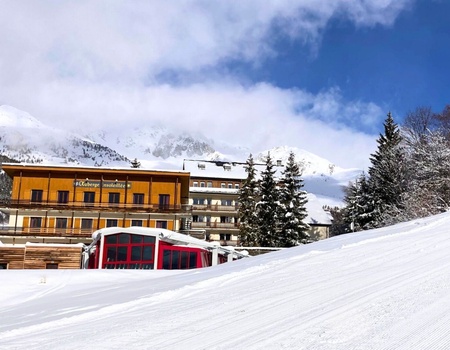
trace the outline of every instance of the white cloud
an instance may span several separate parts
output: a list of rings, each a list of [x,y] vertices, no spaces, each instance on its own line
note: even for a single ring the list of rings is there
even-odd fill
[[[357,149],[363,159],[373,148],[372,137],[343,127],[343,118],[352,118],[359,123],[368,123],[379,119],[381,111],[376,105],[358,101],[344,102],[336,89],[313,95],[305,91],[290,89],[283,90],[265,83],[239,84],[245,77],[224,76],[216,67],[231,60],[260,63],[266,58],[277,54],[271,45],[276,36],[287,35],[305,42],[310,51],[320,44],[320,37],[330,19],[340,16],[360,25],[390,25],[411,0],[340,0],[318,1],[314,0],[230,1],[132,1],[2,1],[0,16],[0,103],[9,104],[27,111],[44,121],[67,125],[75,124],[89,127],[144,123],[160,119],[174,123],[179,127],[201,130],[215,138],[221,138],[253,148],[265,148],[287,143],[301,147],[340,163],[359,165],[364,160],[348,153]],[[184,81],[182,86],[162,84],[157,76],[169,72],[190,72],[196,76],[196,82]]]

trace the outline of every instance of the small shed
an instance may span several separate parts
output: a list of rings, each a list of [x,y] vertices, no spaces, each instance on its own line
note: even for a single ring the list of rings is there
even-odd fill
[[[79,269],[81,266],[81,258],[84,245],[80,243],[76,244],[58,244],[36,243],[14,244],[0,244],[0,269]]]

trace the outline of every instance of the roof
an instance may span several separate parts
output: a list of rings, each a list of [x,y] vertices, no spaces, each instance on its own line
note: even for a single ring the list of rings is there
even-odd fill
[[[163,170],[119,167],[104,167],[86,166],[58,165],[45,165],[39,164],[17,163],[4,163],[0,166],[9,176],[13,175],[14,171],[25,169],[39,171],[49,171],[72,172],[79,172],[102,173],[108,172],[120,174],[151,174],[172,175],[176,174],[180,176],[184,176],[189,177],[190,175],[188,171],[182,170]]]
[[[239,162],[213,161],[201,160],[193,160],[185,159],[183,163],[183,169],[190,172],[192,178],[210,178],[236,180],[242,180],[248,177],[245,167],[247,163]],[[278,165],[275,161],[274,166],[274,170],[276,170],[275,177],[280,177],[281,173],[284,169],[284,165]],[[257,171],[257,177],[266,168],[266,164],[256,163],[255,168]]]

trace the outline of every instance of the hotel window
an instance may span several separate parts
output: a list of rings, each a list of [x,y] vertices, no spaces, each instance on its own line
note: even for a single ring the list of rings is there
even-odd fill
[[[84,203],[92,205],[95,201],[95,192],[90,192],[86,191],[88,192],[84,192]]]
[[[106,222],[106,227],[114,227],[118,226],[118,220],[116,219],[107,219]]]
[[[205,203],[205,199],[203,198],[193,198],[193,204],[196,205],[203,205]]]
[[[141,205],[144,204],[144,194],[140,193],[134,193],[133,196],[133,204]]]
[[[220,240],[224,240],[228,241],[231,240],[231,234],[225,234],[221,233],[220,236]]]
[[[68,203],[69,193],[69,191],[58,191],[58,195],[57,200],[58,203]]]
[[[169,208],[170,199],[170,195],[166,194],[160,194],[159,197],[159,209],[164,210],[168,210]]]
[[[142,227],[143,225],[143,221],[141,220],[132,220],[131,222],[131,226],[137,226]]]
[[[198,187],[198,182],[196,181],[193,182],[193,187]]]
[[[232,200],[230,199],[222,199],[221,201],[221,205],[224,206],[231,206],[232,204]]]
[[[165,221],[157,220],[156,223],[156,228],[160,228],[167,229],[167,221]]]
[[[109,203],[112,204],[118,204],[120,201],[120,193],[114,192],[110,192],[109,195]]]
[[[66,229],[67,227],[67,218],[56,218],[56,228],[59,229]]]
[[[30,227],[33,228],[41,228],[42,226],[42,218],[40,217],[31,217],[30,220]]]
[[[220,218],[220,222],[223,223],[231,223],[233,222],[233,218],[232,217],[222,216]]]
[[[93,219],[88,219],[85,218],[81,219],[81,229],[86,230],[91,230],[93,226]]]
[[[42,200],[43,190],[37,190],[33,189],[32,191],[31,189],[31,202],[39,203],[43,201]]]

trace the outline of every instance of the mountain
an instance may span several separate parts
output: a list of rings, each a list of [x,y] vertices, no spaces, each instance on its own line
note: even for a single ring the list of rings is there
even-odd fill
[[[194,159],[236,161],[245,161],[250,153],[247,149],[230,145],[224,142],[211,140],[201,134],[175,133],[163,125],[157,125],[118,131],[103,130],[91,131],[87,134],[80,131],[65,130],[46,125],[28,113],[3,104],[0,108],[0,154],[18,161],[30,163],[129,167],[132,160],[137,159],[143,168],[166,169],[178,170],[182,168],[184,159]],[[297,161],[301,164],[305,181],[305,190],[324,200],[323,204],[334,206],[342,203],[342,187],[355,178],[362,171],[358,169],[344,169],[320,157],[304,150],[292,147],[283,146],[261,152],[255,156],[255,161],[262,162],[269,152],[274,160],[285,164],[291,151],[295,153]]]

